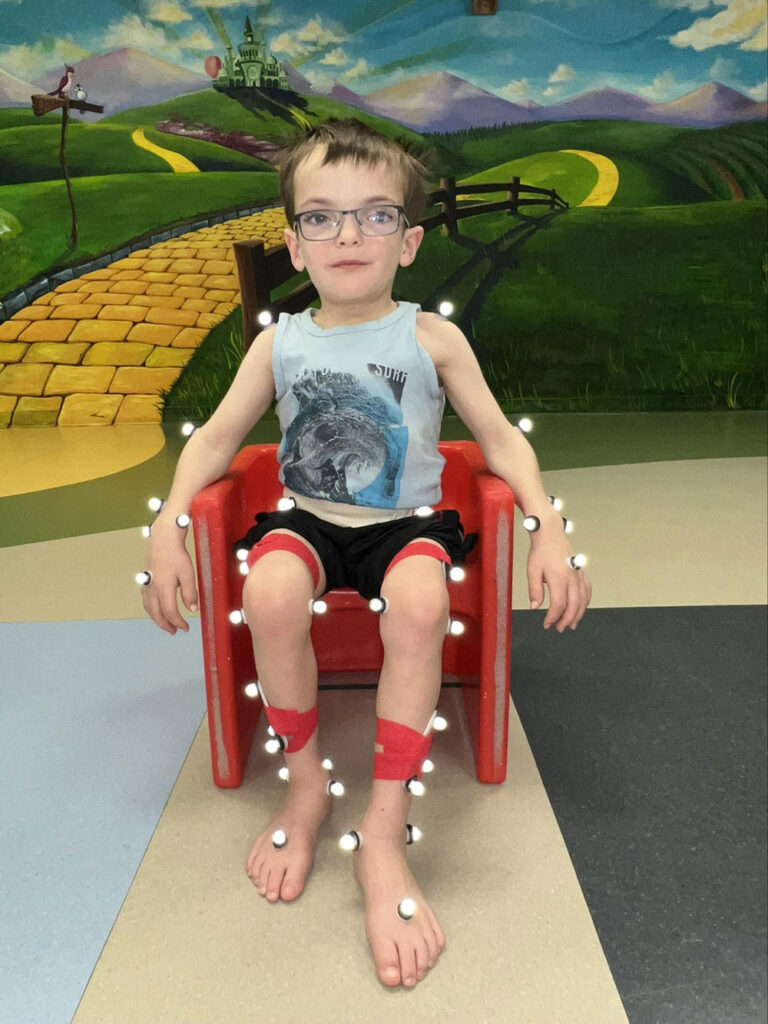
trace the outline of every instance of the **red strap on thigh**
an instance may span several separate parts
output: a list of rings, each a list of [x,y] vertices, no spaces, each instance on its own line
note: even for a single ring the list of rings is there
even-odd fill
[[[400,561],[412,555],[426,555],[434,558],[449,565],[451,564],[451,558],[442,547],[434,543],[424,540],[416,540],[407,544],[391,561],[387,567],[384,576]]]
[[[296,554],[308,567],[312,576],[314,590],[318,588],[320,576],[317,561],[314,555],[304,542],[297,537],[291,535],[271,532],[255,544],[249,552],[246,561],[249,568],[262,556],[272,551],[281,550]]]
[[[427,736],[407,726],[386,719],[377,718],[376,745],[383,747],[382,752],[374,752],[374,779],[405,781],[414,777],[421,778],[423,763],[430,751],[432,742],[432,731]]]
[[[284,752],[295,753],[304,747],[318,726],[318,708],[317,704],[307,712],[302,712],[292,709],[281,709],[265,704],[264,710],[270,725],[275,732],[285,743]]]

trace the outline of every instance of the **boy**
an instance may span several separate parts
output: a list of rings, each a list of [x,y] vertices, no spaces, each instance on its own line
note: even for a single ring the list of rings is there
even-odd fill
[[[379,622],[384,656],[376,703],[377,727],[371,801],[357,832],[354,870],[366,897],[366,929],[379,979],[387,986],[414,986],[435,963],[446,942],[443,932],[407,867],[404,845],[411,787],[429,748],[429,730],[441,683],[441,654],[449,613],[444,565],[468,549],[456,511],[419,508],[439,501],[442,463],[436,448],[445,395],[476,438],[491,471],[508,482],[524,515],[538,518],[527,563],[531,607],[540,607],[547,584],[551,603],[543,627],[575,628],[591,598],[587,575],[573,568],[561,517],[547,499],[532,448],[501,412],[460,329],[442,318],[391,298],[396,269],[413,262],[423,236],[424,168],[408,148],[353,120],[332,120],[301,135],[282,155],[281,186],[288,223],[284,238],[296,270],[307,270],[320,295],[321,308],[281,318],[255,338],[231,387],[211,419],[193,434],[181,455],[170,495],[152,530],[149,563],[152,583],[141,590],[146,611],[167,632],[188,628],[176,605],[177,586],[187,607],[196,611],[194,573],[176,517],[188,512],[194,494],[224,473],[243,438],[276,398],[283,438],[278,455],[285,496],[293,500],[291,511],[261,512],[247,539],[251,547],[243,595],[267,717],[279,738],[289,772],[290,794],[283,808],[255,843],[246,866],[253,883],[270,902],[294,900],[302,891],[312,863],[318,829],[329,811],[328,776],[320,761],[317,728],[317,666],[310,638],[311,600],[344,583],[386,603]]]

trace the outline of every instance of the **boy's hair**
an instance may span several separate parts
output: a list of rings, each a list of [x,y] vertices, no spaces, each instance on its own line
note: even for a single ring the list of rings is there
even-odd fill
[[[405,214],[410,226],[416,226],[423,217],[427,202],[426,189],[426,151],[410,140],[401,137],[394,139],[382,134],[355,118],[332,118],[299,134],[281,149],[279,156],[281,196],[283,200],[286,219],[291,226],[294,222],[295,212],[294,179],[297,166],[318,147],[325,147],[324,164],[335,164],[347,159],[373,166],[383,161],[400,173],[403,186]]]

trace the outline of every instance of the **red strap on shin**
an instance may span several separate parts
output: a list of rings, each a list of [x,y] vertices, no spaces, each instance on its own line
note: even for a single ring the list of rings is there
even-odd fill
[[[268,534],[254,545],[249,552],[246,561],[249,568],[262,556],[272,551],[283,550],[296,554],[307,566],[312,576],[313,584],[313,590],[317,589],[320,577],[317,562],[313,554],[304,542],[297,537],[273,532]]]
[[[374,752],[374,779],[405,781],[415,776],[420,779],[422,775],[422,766],[431,749],[432,733],[426,735],[399,723],[377,717],[376,745],[383,747],[382,752]]]
[[[443,548],[434,543],[424,540],[417,540],[409,543],[394,557],[385,570],[384,577],[400,561],[413,555],[426,555],[434,558],[449,565],[451,564],[451,558]]]
[[[287,753],[295,753],[304,747],[318,726],[318,708],[317,704],[307,712],[301,712],[291,709],[279,709],[269,705],[264,705],[264,711],[271,726],[277,735],[287,741],[287,745],[283,751]]]

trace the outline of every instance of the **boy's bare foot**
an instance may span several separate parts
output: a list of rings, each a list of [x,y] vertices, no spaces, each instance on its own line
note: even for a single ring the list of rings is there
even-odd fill
[[[410,988],[423,978],[434,965],[445,946],[445,935],[415,882],[406,862],[405,835],[385,838],[372,835],[361,826],[362,846],[354,855],[354,870],[366,897],[366,932],[379,979],[387,986],[394,987],[400,984]],[[415,912],[409,921],[402,920],[397,911],[402,900],[409,897],[416,903]]]
[[[331,798],[327,792],[329,777],[324,769],[315,777],[303,778],[300,785],[291,780],[291,793],[282,808],[254,844],[247,862],[247,872],[260,894],[271,902],[295,900],[303,890],[306,879],[312,866],[319,827],[330,811]],[[272,839],[273,833],[281,828],[287,837],[287,843],[280,849],[275,848]]]

